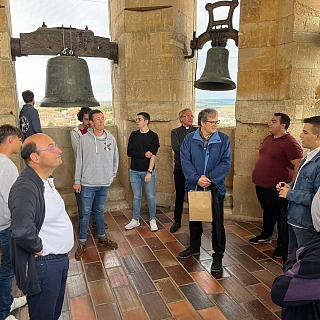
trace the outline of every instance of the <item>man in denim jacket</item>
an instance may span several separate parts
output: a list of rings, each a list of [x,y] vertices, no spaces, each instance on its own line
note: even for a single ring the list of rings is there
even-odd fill
[[[305,158],[301,161],[295,182],[287,184],[280,183],[275,187],[278,189],[280,197],[285,198],[289,201],[288,212],[289,236],[289,253],[291,253],[294,249],[306,244],[315,236],[316,232],[313,225],[311,215],[311,205],[313,198],[317,191],[320,185],[320,116],[315,116],[302,120],[305,124],[301,134],[300,135],[302,147],[309,149]]]

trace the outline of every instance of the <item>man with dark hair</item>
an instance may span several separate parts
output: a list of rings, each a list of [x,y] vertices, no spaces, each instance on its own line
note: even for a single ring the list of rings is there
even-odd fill
[[[104,224],[104,208],[109,188],[117,174],[119,159],[118,150],[115,138],[108,130],[104,129],[105,119],[103,113],[99,110],[92,110],[89,114],[90,127],[87,134],[81,136],[77,150],[74,191],[81,194],[82,212],[83,217],[80,220],[80,242],[75,254],[75,259],[80,259],[83,255],[86,249],[86,244],[87,234],[91,211],[94,215],[97,223],[98,239],[98,245],[113,249],[118,247],[117,243],[111,240],[107,235]]]
[[[142,185],[144,186],[148,202],[150,221],[150,225],[151,231],[159,230],[156,221],[156,199],[155,194],[156,178],[155,163],[157,152],[159,148],[159,139],[156,133],[149,129],[150,115],[144,111],[137,114],[136,120],[136,124],[139,130],[132,132],[129,138],[127,153],[128,157],[131,157],[130,178],[134,198],[133,201],[133,217],[129,224],[125,226],[126,231],[134,228],[140,226],[139,218],[140,214],[142,195]]]
[[[203,189],[212,190],[213,195],[218,199],[219,207],[214,214],[215,217],[211,223],[212,227],[212,239],[213,259],[211,267],[211,271],[218,272],[222,270],[222,259],[224,255],[226,241],[224,225],[224,199],[226,191],[225,183],[225,179],[231,167],[231,155],[230,140],[227,135],[217,130],[220,120],[218,120],[218,112],[214,109],[208,108],[201,111],[198,116],[198,124],[200,128],[193,132],[188,134],[183,141],[180,151],[182,169],[186,179],[186,191],[195,190],[205,190]],[[200,254],[201,238],[203,230],[201,221],[189,221],[190,237],[190,246],[185,250],[179,253],[178,258],[187,258],[191,256]]]
[[[287,130],[290,124],[290,119],[288,115],[281,113],[275,113],[268,125],[270,134],[264,140],[259,151],[259,156],[252,174],[252,180],[256,187],[256,192],[258,200],[263,210],[263,224],[261,234],[249,240],[250,243],[256,245],[264,243],[270,243],[275,224],[277,223],[278,233],[277,246],[271,256],[279,259],[282,255],[282,248],[281,250],[282,237],[280,225],[280,212],[281,208],[279,198],[279,193],[275,187],[279,181],[289,182],[294,181],[297,173],[298,167],[303,156],[303,152],[301,147],[295,138],[288,133]]]
[[[71,130],[70,135],[71,133],[71,141],[72,147],[74,151],[75,157],[76,158],[77,151],[77,147],[79,142],[79,140],[82,135],[87,133],[87,130],[90,124],[89,119],[89,114],[91,110],[91,108],[87,107],[82,107],[78,113],[77,112],[77,117],[78,119],[81,123],[77,126]]]
[[[26,297],[16,298],[14,300],[11,293],[12,289],[12,284],[14,277],[10,256],[10,225],[11,221],[10,212],[8,206],[8,200],[10,188],[18,177],[18,170],[10,158],[14,154],[19,153],[21,148],[23,136],[21,130],[9,124],[0,126],[0,246],[2,251],[0,269],[0,320],[9,319],[15,320],[16,318],[12,314],[10,317],[10,311],[19,307],[26,303]]]
[[[296,178],[294,182],[282,184],[286,181],[280,181],[276,186],[279,192],[280,198],[285,198],[289,201],[288,210],[289,238],[289,253],[291,253],[294,249],[306,244],[316,235],[316,233],[311,216],[311,205],[313,198],[320,186],[320,115],[303,119],[304,125],[301,135],[300,135],[302,147],[309,149],[305,158],[301,161]]]
[[[27,90],[22,93],[22,96],[25,103],[20,112],[19,118],[20,122],[20,128],[23,133],[25,139],[30,136],[36,133],[42,133],[41,125],[39,115],[37,110],[35,109],[34,104],[35,104],[33,91]]]
[[[180,158],[180,148],[184,139],[187,134],[196,130],[196,128],[192,125],[194,117],[192,113],[191,109],[187,108],[179,111],[179,118],[181,125],[180,127],[176,128],[171,131],[171,145],[174,152],[174,180],[176,193],[174,215],[174,221],[170,229],[170,232],[173,233],[177,231],[181,227],[181,223],[183,208],[183,203],[185,195],[185,178],[182,170]]]
[[[72,249],[74,243],[72,223],[66,211],[64,202],[54,185],[52,175],[53,171],[62,163],[61,154],[62,152],[51,138],[44,134],[35,134],[25,140],[21,151],[21,155],[27,165],[11,188],[9,196],[9,207],[12,219],[10,229],[11,235],[10,244],[12,264],[16,279],[17,286],[27,295],[28,307],[30,320],[57,320],[60,316],[64,299],[65,289],[69,266],[68,252]]]

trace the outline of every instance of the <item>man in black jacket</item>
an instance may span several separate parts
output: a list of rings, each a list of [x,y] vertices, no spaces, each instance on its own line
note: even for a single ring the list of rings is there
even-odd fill
[[[180,148],[184,139],[187,134],[196,130],[196,128],[192,125],[194,117],[191,110],[187,108],[180,111],[179,114],[179,119],[181,123],[181,127],[175,128],[171,131],[171,145],[174,152],[174,180],[176,192],[175,204],[174,215],[174,221],[170,229],[170,232],[173,233],[177,231],[181,226],[181,221],[183,209],[183,203],[185,195],[185,182],[186,180],[182,170],[180,156]]]
[[[27,165],[11,188],[8,205],[11,212],[11,225],[10,229],[11,237],[11,256],[13,268],[18,286],[27,296],[28,307],[30,320],[56,320],[60,317],[65,291],[65,287],[69,265],[68,252],[73,248],[73,228],[60,195],[54,186],[51,174],[62,162],[61,156],[62,152],[49,136],[42,134],[36,134],[26,139],[21,150],[21,155]]]
[[[37,133],[42,133],[42,130],[39,115],[37,110],[35,109],[34,105],[35,103],[34,98],[34,94],[31,90],[27,90],[22,93],[22,96],[25,103],[20,112],[19,118],[20,124],[20,128],[23,133],[25,139],[30,136]]]

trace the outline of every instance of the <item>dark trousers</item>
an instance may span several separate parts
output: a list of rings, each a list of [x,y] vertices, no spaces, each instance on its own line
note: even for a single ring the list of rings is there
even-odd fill
[[[35,295],[28,294],[27,297],[28,307],[30,320],[58,320],[60,316],[64,298],[65,288],[69,265],[69,259],[67,255],[63,256],[57,255],[50,255],[36,258],[36,265],[39,284],[42,291]]]
[[[185,194],[185,182],[186,180],[182,170],[178,169],[174,169],[174,179],[176,194],[175,204],[174,215],[174,221],[178,223],[181,223],[182,214],[183,210],[183,206]]]
[[[221,222],[218,227],[217,224],[218,219],[214,219],[211,223],[212,227],[212,248],[214,252],[212,255],[214,257],[223,258],[224,253],[225,251],[226,239],[224,225],[223,220],[224,222],[224,197],[218,197],[220,212],[217,214],[220,214]],[[189,221],[190,237],[190,247],[196,251],[200,251],[201,241],[201,237],[203,232],[202,221]],[[217,230],[219,230],[221,238],[221,244],[218,243]],[[218,213],[213,213],[216,214]]]
[[[278,233],[277,246],[279,247],[281,246],[280,221],[280,212],[281,208],[279,198],[279,193],[276,188],[267,188],[256,185],[256,192],[258,200],[263,210],[263,224],[262,231],[261,235],[264,240],[271,237],[273,233],[275,224],[277,223]]]

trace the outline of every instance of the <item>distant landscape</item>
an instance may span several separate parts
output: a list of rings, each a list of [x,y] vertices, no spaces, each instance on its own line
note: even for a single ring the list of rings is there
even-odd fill
[[[35,106],[39,113],[42,127],[63,126],[75,126],[80,123],[77,119],[77,113],[80,108],[39,108],[39,102],[36,102]],[[199,112],[203,109],[208,108],[214,108],[218,110],[219,116],[220,122],[221,120],[220,126],[224,127],[229,126],[235,126],[235,100],[231,99],[212,99],[208,100],[197,100],[195,104],[195,124]],[[105,115],[106,120],[106,124],[112,124],[113,122],[112,101],[102,101],[99,108]],[[24,103],[21,102],[20,101],[20,109]]]

